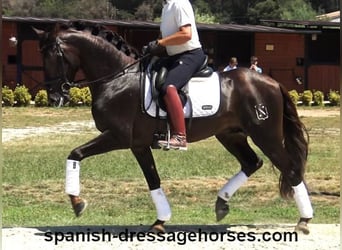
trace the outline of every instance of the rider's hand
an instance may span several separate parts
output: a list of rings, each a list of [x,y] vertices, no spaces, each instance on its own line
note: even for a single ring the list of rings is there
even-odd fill
[[[153,55],[153,53],[154,55],[156,51],[159,50],[160,46],[158,42],[158,40],[156,40],[149,42],[148,47],[148,49],[149,53]]]
[[[159,44],[157,39],[153,41],[149,42],[148,45],[143,47],[143,54],[150,54],[152,56],[158,56],[165,55],[166,51],[165,52],[165,47]]]

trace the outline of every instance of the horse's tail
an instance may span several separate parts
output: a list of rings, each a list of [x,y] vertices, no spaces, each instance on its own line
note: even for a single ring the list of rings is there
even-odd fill
[[[279,182],[280,193],[282,197],[287,198],[293,197],[293,189],[291,184],[291,180],[287,176],[298,177],[304,180],[304,175],[305,169],[308,153],[308,143],[309,137],[306,129],[304,124],[300,121],[295,104],[294,104],[289,95],[287,90],[280,84],[280,88],[283,98],[283,124],[284,146],[290,157],[291,169],[293,172],[286,176],[281,173],[280,175]]]

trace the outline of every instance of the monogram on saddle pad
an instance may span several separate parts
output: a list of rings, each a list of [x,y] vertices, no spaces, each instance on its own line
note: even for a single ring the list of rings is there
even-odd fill
[[[180,92],[181,99],[182,99],[184,108],[183,109],[185,118],[205,117],[214,115],[218,110],[220,103],[220,86],[218,74],[209,67],[207,65],[207,58],[200,70],[194,74],[190,81],[184,86]],[[160,98],[158,89],[160,89],[167,73],[167,69],[165,67],[161,67],[156,71],[153,66],[158,62],[158,58],[153,58],[146,69],[144,83],[144,104],[143,106],[146,113],[153,117],[166,118],[167,114],[162,103],[162,98]]]

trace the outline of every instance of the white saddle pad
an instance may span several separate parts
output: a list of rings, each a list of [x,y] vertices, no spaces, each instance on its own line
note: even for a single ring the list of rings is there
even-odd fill
[[[194,117],[192,118],[211,116],[215,114],[218,110],[220,102],[220,86],[218,74],[215,72],[209,77],[195,77],[190,80],[187,87],[188,91],[188,96],[191,98],[192,108],[189,99],[183,109],[185,118]],[[149,77],[145,77],[145,84],[144,107],[145,110],[150,116],[155,117],[158,115],[156,102],[152,99],[152,86]],[[166,112],[159,108],[159,117],[166,117]],[[192,115],[190,114],[192,109]]]

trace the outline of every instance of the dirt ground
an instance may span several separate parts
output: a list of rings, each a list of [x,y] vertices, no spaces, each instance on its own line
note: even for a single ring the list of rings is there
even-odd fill
[[[327,110],[323,109],[299,109],[298,112],[299,116],[302,117],[325,117],[338,116],[340,115],[340,111],[337,107],[336,109]]]
[[[93,121],[85,121],[81,122],[77,122],[61,123],[54,126],[46,127],[30,127],[13,129],[9,128],[2,128],[2,143],[6,142],[27,137],[32,136],[39,134],[39,135],[51,133],[74,133],[82,129],[92,130],[92,131],[96,132],[95,126]],[[341,111],[337,108],[335,109],[331,109],[327,110],[323,109],[302,109],[298,110],[299,117],[324,117],[339,116]]]

